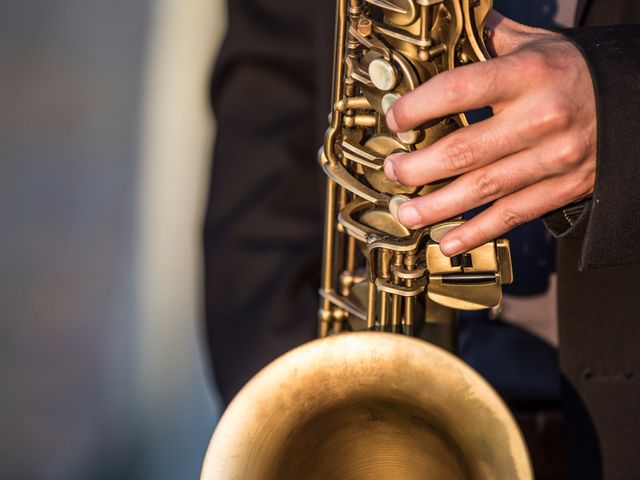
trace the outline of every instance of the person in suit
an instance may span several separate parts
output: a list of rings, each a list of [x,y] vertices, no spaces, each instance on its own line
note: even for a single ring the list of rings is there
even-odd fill
[[[496,115],[459,133],[457,154],[445,138],[427,152],[388,159],[385,170],[390,177],[410,182],[407,172],[421,174],[420,181],[433,181],[432,172],[445,176],[461,172],[460,180],[434,198],[442,208],[434,212],[423,199],[405,205],[401,220],[412,226],[436,221],[490,201],[494,203],[448,238],[445,253],[466,249],[541,215],[557,239],[559,351],[566,438],[571,478],[638,478],[634,462],[640,451],[640,419],[635,406],[640,404],[639,301],[640,222],[636,213],[640,204],[640,140],[636,133],[640,120],[640,5],[633,0],[580,0],[575,7],[577,28],[554,32],[529,27],[493,14],[489,44],[496,58],[484,64],[471,65],[435,78],[411,94],[417,108],[406,108],[408,101],[395,105],[388,126],[401,130],[438,114],[491,105]],[[275,357],[314,336],[321,244],[323,177],[313,159],[325,128],[330,94],[333,1],[253,0],[229,3],[229,31],[213,76],[212,101],[219,128],[205,229],[207,330],[216,378],[226,401],[230,399],[252,374]],[[425,101],[434,90],[458,92],[437,105]],[[452,200],[454,192],[462,192],[461,200]]]

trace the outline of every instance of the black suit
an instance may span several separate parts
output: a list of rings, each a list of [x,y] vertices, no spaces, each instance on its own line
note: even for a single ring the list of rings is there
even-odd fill
[[[640,2],[633,0],[583,0],[579,6],[578,18],[581,25],[590,26],[566,32],[580,48],[588,61],[596,88],[598,119],[598,150],[596,190],[588,209],[573,227],[555,229],[566,237],[558,243],[560,363],[565,379],[565,414],[569,423],[567,443],[574,478],[636,479],[640,477],[640,378],[640,239],[640,117],[640,27]],[[636,26],[592,27],[598,25],[619,25],[636,24]],[[583,273],[576,270],[576,264],[582,265]]]
[[[254,372],[272,359],[315,335],[316,289],[320,251],[322,221],[323,177],[314,159],[326,125],[330,89],[333,1],[273,0],[229,1],[229,31],[217,63],[212,86],[212,101],[219,127],[205,232],[207,326],[217,381],[227,402]],[[566,32],[584,52],[593,73],[598,103],[598,170],[594,200],[571,226],[560,212],[547,218],[550,228],[559,236],[560,360],[565,379],[565,403],[570,426],[568,431],[573,478],[640,479],[636,461],[640,456],[640,419],[636,407],[640,402],[640,283],[637,279],[640,253],[640,143],[640,27],[580,28]],[[640,3],[635,0],[597,0],[580,2],[578,15],[580,25],[640,24]]]

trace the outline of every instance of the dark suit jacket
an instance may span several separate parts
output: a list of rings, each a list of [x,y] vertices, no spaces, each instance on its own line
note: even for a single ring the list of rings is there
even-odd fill
[[[323,177],[314,159],[324,131],[329,110],[333,16],[333,1],[273,0],[229,1],[229,30],[214,73],[211,98],[219,126],[205,229],[205,258],[207,329],[217,381],[227,402],[260,366],[314,336],[318,284],[308,279],[317,275],[321,248]],[[583,51],[592,71],[598,102],[598,165],[595,196],[579,218],[569,223],[561,212],[548,218],[549,227],[559,236],[560,360],[565,379],[565,402],[569,428],[567,433],[573,478],[640,479],[640,418],[637,407],[640,401],[640,282],[636,279],[640,257],[640,93],[640,27],[580,28],[565,32]],[[582,0],[579,6],[579,25],[640,24],[640,3],[635,0]]]
[[[560,362],[565,381],[564,401],[566,418],[568,422],[567,439],[572,478],[636,479],[640,476],[640,380],[640,233],[640,63],[640,2],[633,0],[584,0],[579,3],[578,24],[586,26],[565,32],[582,51],[590,67],[597,97],[598,127],[598,152],[596,190],[587,208],[575,224],[560,226],[559,215],[551,222],[552,231],[559,235],[557,265],[559,282]]]

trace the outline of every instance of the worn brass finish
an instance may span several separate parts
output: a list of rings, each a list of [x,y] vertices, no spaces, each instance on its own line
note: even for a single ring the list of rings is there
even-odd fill
[[[233,401],[219,424],[209,447],[201,478],[207,480],[444,480],[456,479],[519,480],[531,479],[531,468],[522,437],[504,403],[480,376],[453,355],[424,341],[389,333],[360,332],[334,336],[309,343],[284,355],[253,378]]]
[[[395,101],[439,73],[487,57],[482,34],[492,0],[337,0],[333,109],[324,144],[317,157],[327,177],[323,268],[320,291],[319,336],[324,337],[285,354],[253,378],[232,402],[213,435],[202,473],[201,480],[450,480],[531,480],[532,476],[528,453],[518,427],[500,398],[480,376],[446,350],[456,351],[455,311],[493,308],[501,302],[502,285],[513,281],[508,241],[498,239],[452,259],[442,255],[438,244],[446,232],[464,222],[460,217],[412,231],[397,222],[398,207],[408,198],[427,194],[447,184],[447,180],[415,188],[387,180],[382,167],[388,154],[422,149],[468,123],[463,114],[432,120],[414,130],[395,134],[386,127],[385,114]]]
[[[491,0],[338,0],[338,6],[333,109],[325,142],[319,160],[328,178],[321,308],[319,312],[320,336],[346,330],[358,330],[365,324],[369,330],[395,331],[430,339],[429,329],[442,329],[444,321],[433,322],[428,315],[447,316],[442,309],[426,308],[430,302],[452,310],[448,316],[454,330],[454,310],[492,309],[501,303],[502,284],[512,282],[512,275],[508,242],[499,239],[453,259],[440,253],[438,243],[447,231],[464,221],[456,218],[410,232],[395,219],[400,199],[424,195],[446,185],[443,181],[417,188],[390,181],[383,172],[384,159],[391,153],[420,150],[468,123],[463,114],[433,120],[409,132],[393,133],[386,127],[385,114],[396,100],[439,73],[467,63],[488,59],[482,34],[486,17],[491,8]],[[361,292],[366,284],[369,302],[352,302],[351,288]],[[341,278],[361,278],[345,288]],[[455,344],[444,346],[454,351]]]

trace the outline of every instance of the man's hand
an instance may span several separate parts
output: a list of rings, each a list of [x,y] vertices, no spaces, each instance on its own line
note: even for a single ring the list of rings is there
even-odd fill
[[[419,151],[391,155],[386,159],[384,169],[387,176],[406,185],[418,186],[445,178],[459,176],[448,185],[434,193],[405,202],[397,213],[401,223],[410,228],[433,224],[493,201],[493,205],[463,225],[449,232],[440,243],[442,252],[449,257],[467,251],[498,237],[513,228],[593,193],[596,167],[596,110],[594,89],[588,66],[577,48],[560,34],[524,26],[492,12],[488,24],[491,34],[487,44],[495,58],[442,73],[397,101],[387,114],[387,125],[395,132],[411,130],[429,120],[491,105],[494,117],[455,132]]]

